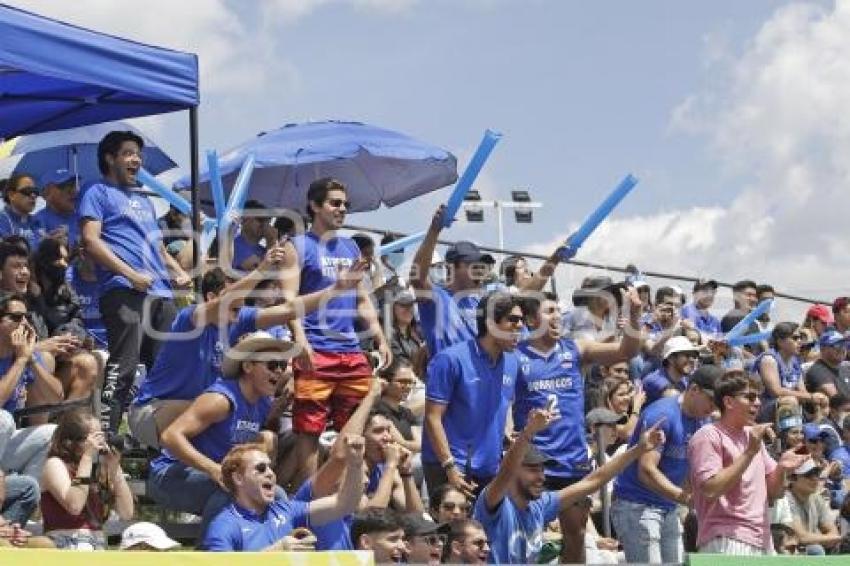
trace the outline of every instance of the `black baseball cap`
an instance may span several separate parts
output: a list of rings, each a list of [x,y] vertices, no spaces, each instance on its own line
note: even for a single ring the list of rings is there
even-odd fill
[[[467,263],[473,263],[482,261],[483,255],[481,251],[476,244],[470,241],[458,241],[449,248],[444,256],[447,263],[456,263],[460,262]]]

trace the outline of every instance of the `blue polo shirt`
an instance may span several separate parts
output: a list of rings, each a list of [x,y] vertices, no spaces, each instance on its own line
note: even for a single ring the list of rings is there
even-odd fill
[[[503,353],[494,364],[485,350],[473,339],[461,343],[439,352],[431,360],[427,372],[426,399],[447,406],[442,420],[451,453],[460,469],[466,469],[470,450],[472,450],[471,467],[473,475],[480,477],[490,477],[495,475],[501,460],[502,444],[508,408],[514,397],[518,367],[516,355],[511,352]],[[433,449],[429,435],[425,434],[422,439],[422,461],[426,463],[439,463]]]
[[[689,303],[682,307],[681,312],[682,318],[692,321],[696,329],[703,333],[714,335],[718,335],[722,334],[720,319],[713,315],[709,311],[698,309],[694,303]]]
[[[544,491],[539,499],[530,501],[525,510],[519,509],[514,503],[510,496],[506,496],[495,510],[489,511],[486,504],[486,487],[476,501],[472,517],[481,522],[487,535],[491,549],[488,562],[494,564],[534,564],[538,562],[538,556],[543,545],[543,532],[547,524],[556,519],[559,512],[559,502],[558,493],[553,491]]]
[[[311,231],[291,239],[297,252],[301,269],[299,295],[303,295],[322,290],[334,284],[337,279],[338,269],[350,267],[360,255],[359,249],[352,239],[343,237],[321,238]],[[361,352],[360,344],[354,325],[357,306],[357,294],[354,290],[338,294],[321,308],[305,315],[301,321],[308,341],[313,349],[318,352]]]
[[[134,190],[110,185],[105,180],[84,188],[78,204],[78,216],[81,221],[86,218],[101,222],[101,239],[118,257],[134,270],[152,276],[153,282],[147,293],[165,297],[171,297],[170,277],[165,267],[160,248],[162,240],[153,205],[147,197]],[[131,283],[124,276],[108,271],[98,264],[97,271],[102,294],[117,288],[132,288]]]
[[[556,462],[545,470],[547,475],[562,477],[584,477],[592,468],[586,441],[584,412],[585,396],[579,349],[572,339],[560,339],[552,351],[544,353],[537,351],[529,343],[521,343],[517,350],[520,368],[517,379],[516,399],[513,405],[513,417],[515,430],[521,430],[525,427],[529,413],[533,408],[545,409],[551,398],[555,400],[557,409],[561,416],[533,438],[534,445]]]
[[[449,289],[438,285],[431,285],[431,297],[423,296],[417,296],[420,326],[430,352],[434,354],[454,345],[477,337],[477,331],[476,312],[481,298],[479,290],[466,291],[456,297]]]
[[[221,339],[227,340],[227,347],[236,343],[242,335],[256,331],[256,321],[258,309],[251,307],[244,307],[240,309],[235,323],[229,324],[226,328],[215,325],[207,325],[200,329],[195,328],[192,320],[196,305],[192,305],[181,310],[173,322],[171,332],[174,336],[163,342],[153,366],[140,385],[138,394],[132,403],[142,405],[154,399],[192,400],[218,379],[222,377],[221,370],[225,346]]]
[[[355,550],[351,542],[350,534],[353,516],[349,514],[341,518],[322,525],[313,525],[311,529],[317,539],[316,546],[316,550]],[[314,499],[313,492],[313,479],[309,479],[302,484],[293,497],[294,501],[309,502]]]
[[[266,248],[259,244],[253,244],[249,242],[240,234],[234,239],[233,246],[233,261],[232,265],[234,269],[241,270],[241,264],[254,255],[258,260],[262,260],[266,253]]]
[[[669,388],[674,388],[682,392],[687,388],[688,382],[687,376],[684,376],[678,383],[674,383],[667,373],[666,368],[660,366],[660,368],[646,375],[642,380],[642,387],[646,395],[644,407],[663,397],[663,392]]]
[[[274,500],[263,514],[258,514],[242,507],[233,501],[219,512],[211,521],[200,545],[201,550],[222,552],[231,551],[260,551],[276,542],[296,528],[310,528],[309,519],[309,503],[289,500]]]
[[[672,484],[682,487],[688,474],[687,448],[691,437],[700,427],[703,421],[686,416],[681,409],[681,395],[673,397],[665,397],[650,405],[640,414],[639,419],[629,443],[629,447],[636,446],[643,431],[664,419],[660,427],[665,436],[665,443],[656,449],[662,454],[657,467]],[[638,473],[639,463],[635,460],[615,479],[614,496],[625,500],[670,510],[675,507],[676,503],[663,497],[650,489],[640,482]]]
[[[34,215],[35,219],[40,225],[42,232],[45,237],[52,232],[60,228],[65,228],[67,231],[69,248],[74,248],[79,242],[79,228],[78,219],[75,214],[62,215],[53,210],[49,205],[43,208]]]
[[[10,236],[15,235],[24,237],[29,244],[31,251],[35,251],[39,245],[43,232],[42,227],[36,216],[31,214],[23,216],[19,215],[13,211],[11,207],[7,204],[4,209],[0,212],[0,237],[4,238]]]

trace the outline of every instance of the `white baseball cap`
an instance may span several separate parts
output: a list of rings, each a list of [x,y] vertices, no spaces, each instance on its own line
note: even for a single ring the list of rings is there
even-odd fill
[[[119,549],[126,550],[138,544],[145,544],[158,550],[169,550],[181,546],[180,543],[168,537],[164,530],[157,525],[149,522],[138,522],[128,527],[123,531]]]
[[[688,352],[698,353],[697,349],[686,336],[675,336],[667,340],[667,341],[664,345],[662,359],[666,360],[670,356],[677,353]]]

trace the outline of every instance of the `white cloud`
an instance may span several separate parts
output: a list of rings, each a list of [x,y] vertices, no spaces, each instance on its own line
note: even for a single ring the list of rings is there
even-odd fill
[[[706,38],[706,88],[685,98],[671,113],[671,129],[675,134],[703,136],[722,174],[741,186],[739,194],[725,207],[661,212],[651,216],[611,219],[589,240],[579,257],[616,266],[631,262],[648,269],[698,276],[711,275],[730,281],[746,277],[769,283],[784,291],[828,299],[847,291],[850,263],[847,247],[847,206],[850,182],[850,47],[850,0],[838,0],[831,10],[809,4],[791,4],[778,9],[736,57],[719,35]],[[533,250],[548,250],[566,234]],[[786,305],[786,312],[799,312],[799,305]]]

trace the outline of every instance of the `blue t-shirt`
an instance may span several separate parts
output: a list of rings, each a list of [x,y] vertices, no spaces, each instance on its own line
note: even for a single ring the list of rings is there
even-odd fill
[[[418,296],[418,307],[421,329],[429,350],[432,355],[458,343],[477,338],[477,331],[476,312],[481,298],[478,290],[465,292],[459,297],[455,297],[447,288],[437,285],[431,285],[431,297]]]
[[[304,295],[322,290],[334,284],[337,279],[337,269],[350,267],[360,255],[359,249],[351,238],[337,237],[322,239],[311,231],[291,239],[298,253],[301,272],[299,295]],[[302,323],[307,339],[314,351],[321,352],[357,352],[361,350],[354,324],[357,306],[357,292],[353,290],[338,295],[326,303],[323,307],[304,316]]]
[[[644,407],[646,407],[653,402],[663,397],[664,391],[670,388],[674,388],[682,392],[687,388],[688,382],[687,376],[683,376],[677,384],[669,377],[665,368],[661,367],[645,376],[642,380],[642,387],[646,395]]]
[[[192,305],[181,310],[171,325],[171,333],[185,336],[185,339],[172,338],[163,342],[153,366],[140,385],[138,394],[133,403],[137,405],[142,405],[154,399],[192,400],[222,376],[221,371],[225,345],[221,343],[224,337],[228,347],[234,344],[242,335],[256,331],[257,308],[245,307],[240,309],[235,323],[229,324],[226,328],[211,324],[196,330],[192,320],[196,305]]]
[[[543,532],[547,524],[556,519],[559,512],[559,502],[558,493],[553,491],[544,491],[538,500],[529,501],[525,511],[518,508],[507,494],[497,508],[493,512],[486,509],[486,487],[474,505],[473,518],[482,523],[491,547],[488,562],[494,564],[536,564],[543,544]]]
[[[61,227],[67,229],[68,243],[70,248],[74,248],[79,242],[79,228],[78,219],[75,214],[61,215],[48,206],[46,206],[33,215],[41,227],[43,238]]]
[[[93,338],[98,349],[108,350],[108,343],[107,334],[99,307],[99,300],[100,296],[99,285],[97,281],[88,281],[83,278],[74,263],[66,271],[66,282],[72,287],[78,298],[80,306],[80,316],[87,331]]]
[[[170,279],[160,252],[162,240],[153,206],[147,197],[135,191],[113,186],[104,181],[86,187],[82,192],[78,206],[78,217],[82,220],[87,218],[101,222],[101,239],[118,257],[134,270],[151,276],[154,280],[147,293],[167,297],[171,296]],[[97,271],[102,293],[118,288],[132,288],[131,283],[123,276],[109,271],[98,264]]]
[[[698,309],[694,303],[689,303],[682,307],[681,313],[682,318],[693,322],[696,329],[703,333],[715,336],[721,335],[722,333],[720,320],[708,311]]]
[[[643,431],[665,418],[660,427],[665,436],[665,443],[657,448],[661,455],[658,467],[671,483],[681,487],[684,483],[688,473],[687,447],[690,439],[700,427],[703,421],[689,417],[681,411],[681,396],[663,398],[650,405],[640,414],[639,419],[629,443],[629,447],[636,446]],[[616,479],[614,490],[615,496],[629,501],[666,509],[674,508],[676,503],[663,497],[650,489],[640,482],[638,473],[639,463],[635,460]]]
[[[258,243],[254,244],[250,243],[240,234],[234,238],[233,247],[233,261],[232,265],[234,269],[242,270],[241,264],[254,255],[258,260],[262,260],[266,253],[266,248]]]
[[[540,353],[527,343],[521,343],[517,351],[520,366],[516,388],[516,399],[513,405],[513,417],[515,430],[521,430],[525,427],[529,412],[535,408],[545,409],[551,399],[555,399],[557,409],[561,416],[534,437],[534,445],[557,463],[545,469],[547,475],[563,477],[582,477],[590,471],[592,466],[588,453],[585,431],[584,406],[585,401],[584,384],[578,347],[573,340],[565,338],[556,343],[554,350],[545,354]]]
[[[222,509],[211,521],[200,545],[201,550],[222,552],[231,551],[260,551],[276,542],[296,528],[310,528],[309,519],[309,503],[287,500],[274,500],[264,512],[259,515],[240,506],[234,501]]]
[[[501,459],[503,438],[508,408],[514,397],[518,367],[517,356],[511,352],[503,353],[494,365],[489,356],[476,340],[468,340],[437,353],[428,366],[426,392],[426,399],[447,406],[442,420],[451,453],[460,469],[464,471],[467,467],[468,452],[472,450],[471,465],[472,473],[479,477],[490,477],[496,474]],[[422,437],[422,462],[438,463],[428,433]]]
[[[316,550],[354,550],[350,537],[351,526],[353,520],[353,516],[349,514],[341,518],[322,525],[313,525],[311,529],[316,538]],[[309,502],[313,500],[313,479],[309,479],[302,484],[293,497],[294,500],[305,502]]]
[[[2,405],[2,409],[10,413],[25,408],[26,394],[26,388],[35,381],[36,376],[29,364],[24,369],[19,377],[14,389],[7,401]],[[14,363],[15,356],[8,356],[10,357],[0,358],[0,377],[6,374]],[[34,359],[39,365],[45,366],[39,353],[34,353]]]
[[[25,238],[29,244],[31,251],[36,251],[42,237],[43,230],[41,225],[36,216],[31,214],[24,216],[19,215],[13,211],[11,207],[7,204],[4,209],[0,212],[0,237],[4,238],[12,235],[21,236]]]
[[[192,439],[191,443],[196,450],[211,460],[220,463],[229,450],[239,444],[255,442],[271,408],[271,398],[262,396],[256,403],[249,403],[242,393],[237,379],[223,379],[215,382],[203,392],[208,393],[217,393],[226,397],[229,402],[230,410],[226,418],[219,422],[213,424]],[[158,473],[179,460],[163,447],[159,457],[152,461],[150,467],[152,472]]]
[[[773,350],[769,350],[757,356],[753,363],[753,372],[761,377],[761,363],[765,357],[773,358],[776,363],[781,387],[791,390],[796,390],[800,381],[803,377],[801,362],[798,356],[794,356],[788,364],[782,358],[780,354]],[[776,398],[764,387],[762,394],[762,400],[770,400]]]
[[[291,331],[287,326],[281,325],[278,325],[267,328],[266,330],[271,336],[279,340],[288,341],[292,341],[292,335]]]

